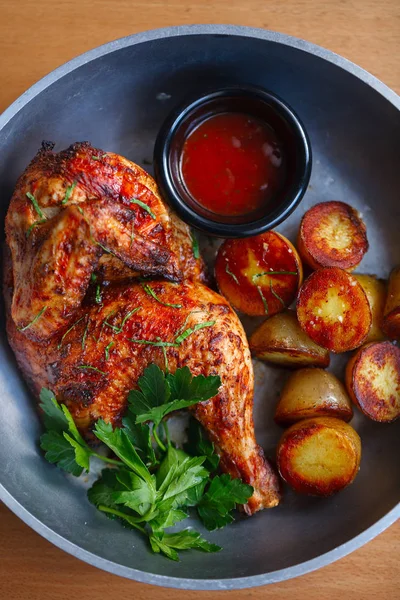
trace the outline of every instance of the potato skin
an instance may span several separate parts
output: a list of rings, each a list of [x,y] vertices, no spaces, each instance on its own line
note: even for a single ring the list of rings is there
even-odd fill
[[[215,263],[215,276],[219,290],[227,299],[232,306],[242,313],[253,316],[272,315],[282,311],[293,302],[302,281],[303,274],[301,261],[296,249],[284,236],[273,231],[269,231],[259,235],[243,239],[228,239],[220,246]]]
[[[346,387],[353,402],[366,416],[375,421],[383,423],[391,422],[400,417],[400,348],[387,341],[368,344],[357,350],[347,364],[345,378]]]
[[[330,358],[329,351],[314,343],[301,328],[294,311],[288,310],[273,316],[266,320],[254,331],[249,340],[250,350],[257,359],[283,366],[289,368],[297,368],[309,366],[325,367],[329,366]]]
[[[336,353],[346,352],[360,346],[368,335],[371,325],[372,319],[370,306],[365,292],[354,276],[339,268],[332,267],[317,270],[308,277],[299,291],[296,309],[299,323],[302,328],[315,343]]]
[[[350,425],[339,419],[328,417],[319,417],[300,421],[293,425],[283,433],[278,445],[277,454],[277,465],[282,478],[296,491],[301,493],[325,497],[333,494],[341,490],[352,482],[356,476],[359,469],[361,457],[361,441],[357,433]]]
[[[369,246],[366,233],[366,228],[357,211],[347,204],[339,201],[330,201],[316,204],[306,212],[302,218],[299,230],[297,244],[302,260],[314,270],[325,267],[337,267],[347,270],[353,270],[361,261]]]
[[[373,275],[354,274],[354,276],[364,289],[371,309],[372,322],[371,327],[364,343],[379,341],[383,341],[386,337],[382,329],[383,323],[383,316],[387,292],[387,287],[385,281],[380,279]]]
[[[388,337],[395,340],[400,340],[400,266],[392,270],[389,280],[388,291],[384,312],[383,328]]]
[[[336,417],[347,422],[352,418],[353,414],[351,402],[343,385],[334,375],[322,369],[305,368],[294,372],[287,381],[282,391],[275,413],[275,422],[283,427],[304,419],[318,417]]]

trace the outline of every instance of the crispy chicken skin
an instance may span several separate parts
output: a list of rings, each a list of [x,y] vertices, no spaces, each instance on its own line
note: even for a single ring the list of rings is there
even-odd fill
[[[6,218],[6,239],[12,254],[14,281],[15,286],[11,311],[17,327],[25,327],[31,323],[25,334],[30,338],[41,342],[49,338],[67,324],[81,303],[88,287],[92,272],[98,269],[105,279],[120,279],[132,275],[132,270],[177,281],[183,278],[202,278],[204,269],[202,262],[193,257],[189,228],[169,212],[160,197],[154,180],[140,167],[118,155],[97,150],[86,143],[76,143],[63,152],[54,153],[52,144],[44,143],[42,148],[30,164],[17,183]],[[32,323],[42,310],[41,319]]]
[[[221,468],[235,477],[240,477],[255,488],[245,509],[248,514],[278,505],[280,497],[278,479],[255,440],[252,412],[254,386],[252,365],[247,340],[240,321],[225,299],[199,282],[205,280],[203,262],[194,258],[189,228],[163,206],[153,179],[136,165],[116,155],[103,153],[86,144],[77,144],[56,155],[45,145],[19,180],[6,219],[7,243],[4,265],[4,284],[8,337],[22,372],[37,397],[42,387],[52,388],[59,400],[67,405],[82,433],[92,440],[92,427],[99,418],[118,425],[126,409],[128,392],[135,387],[146,366],[155,363],[172,371],[187,365],[193,374],[219,374],[222,384],[217,397],[193,407],[192,413],[204,426],[221,457]],[[139,199],[149,207],[155,218],[139,205],[130,203],[131,198]],[[142,283],[135,275],[139,273],[157,277]],[[32,194],[44,216],[40,216],[26,192]],[[175,341],[182,331],[191,332],[180,344]],[[101,302],[96,302],[96,286],[101,282]],[[76,181],[75,186],[64,204],[66,189]],[[146,291],[146,285],[150,285],[158,300]],[[195,325],[205,323],[209,326],[194,331]],[[44,220],[27,232],[34,221]],[[95,271],[97,284],[89,281]],[[176,309],[165,304],[180,305]]]

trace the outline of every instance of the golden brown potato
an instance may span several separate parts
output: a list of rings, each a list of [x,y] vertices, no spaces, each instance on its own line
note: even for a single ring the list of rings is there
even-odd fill
[[[305,366],[311,366],[328,367],[330,360],[329,351],[315,344],[301,328],[297,320],[295,312],[290,310],[274,315],[261,324],[254,332],[251,336],[249,342],[250,348],[254,356],[258,359],[291,368],[299,368]]]
[[[321,417],[334,417],[348,421],[352,418],[353,414],[351,402],[343,385],[334,375],[322,369],[305,368],[297,371],[290,376],[283,389],[275,414],[275,420],[279,425],[286,426],[306,418]]]
[[[320,269],[309,276],[300,289],[297,301],[297,316],[301,327],[315,343],[337,353],[349,351],[361,345],[365,339],[370,329],[372,320],[370,306],[366,295],[362,287],[354,277],[345,271],[337,267]]]
[[[302,281],[302,266],[298,253],[292,244],[283,236],[273,231],[269,231],[260,235],[243,239],[227,239],[221,246],[218,252],[215,264],[215,275],[219,290],[236,309],[248,315],[266,315],[271,316],[285,309],[295,298]]]
[[[343,489],[353,481],[359,469],[361,454],[361,442],[357,433],[350,425],[339,419],[328,417],[319,417],[300,421],[293,425],[282,434],[277,451],[277,462],[279,471],[283,479],[298,492],[320,496],[328,496]]]
[[[351,398],[364,414],[373,420],[381,422],[390,422],[396,420],[400,415],[400,349],[387,341],[368,344],[359,349],[347,364],[346,373],[346,386]]]
[[[372,319],[372,324],[368,334],[365,340],[366,343],[384,340],[386,337],[382,329],[383,319],[383,314],[387,291],[385,282],[372,275],[354,274],[354,276],[364,289],[370,306]]]
[[[298,248],[302,259],[313,269],[318,269],[324,267],[337,267],[347,270],[352,270],[359,264],[368,249],[368,243],[366,233],[366,228],[357,211],[345,203],[337,201],[330,201],[315,205],[304,214],[300,226],[298,237]]]
[[[391,339],[400,340],[400,267],[396,267],[392,272],[389,279],[388,292],[387,298],[384,311],[383,328],[385,332]]]

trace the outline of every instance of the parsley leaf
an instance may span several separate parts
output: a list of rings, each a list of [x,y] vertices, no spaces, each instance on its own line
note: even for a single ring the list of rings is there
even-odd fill
[[[143,375],[138,382],[140,391],[134,390],[129,393],[128,399],[130,410],[136,417],[136,423],[141,423],[152,420],[156,428],[165,416],[171,412],[185,408],[209,399],[217,394],[221,379],[217,376],[205,377],[201,375],[194,378],[187,367],[177,370],[174,375],[170,374],[165,375],[157,365],[153,364],[146,368]]]
[[[126,430],[118,428],[113,429],[112,425],[106,423],[102,420],[98,420],[93,431],[97,438],[108,446],[118,457],[122,462],[134,472],[141,477],[151,485],[154,485],[153,478],[146,466],[137,453]]]
[[[212,479],[209,489],[203,496],[197,507],[198,513],[204,525],[210,530],[212,530],[223,527],[233,521],[233,517],[230,513],[236,506],[236,504],[245,504],[253,492],[253,488],[249,485],[245,484],[239,479],[233,479],[227,474],[223,474]]]
[[[47,461],[58,466],[62,469],[78,477],[82,474],[83,468],[76,461],[75,450],[64,436],[56,431],[52,430],[43,434],[40,438],[40,446],[45,452],[45,457]]]
[[[186,529],[176,533],[163,533],[155,532],[149,537],[152,550],[157,553],[161,552],[171,559],[177,561],[179,560],[179,556],[176,550],[198,549],[207,552],[216,552],[222,550],[218,545],[207,542],[199,533],[191,529]]]
[[[184,448],[190,455],[204,455],[206,458],[206,467],[212,472],[218,468],[220,457],[214,452],[214,444],[206,438],[204,431],[200,424],[192,417],[189,422],[188,435],[188,441]]]
[[[148,466],[156,466],[157,461],[151,439],[151,434],[149,426],[135,423],[135,418],[130,412],[122,419],[123,427],[140,457]]]

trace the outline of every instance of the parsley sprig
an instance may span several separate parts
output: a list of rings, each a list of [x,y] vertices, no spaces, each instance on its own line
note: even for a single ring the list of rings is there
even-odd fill
[[[175,447],[169,438],[168,429],[163,417],[172,411],[208,400],[217,394],[221,383],[218,376],[193,376],[187,366],[174,373],[164,373],[154,364],[146,368],[138,383],[139,389],[129,392],[128,409],[121,426],[115,428],[101,420],[97,421],[93,433],[117,458],[108,458],[89,447],[79,432],[67,407],[59,404],[51,390],[42,389],[41,402],[46,430],[40,440],[46,459],[73,475],[78,476],[89,470],[92,457],[108,463],[108,467],[102,471],[101,476],[88,491],[88,500],[108,517],[118,520],[127,527],[135,529],[147,536],[152,552],[160,553],[173,560],[179,560],[178,552],[189,549],[211,552],[220,551],[220,547],[208,541],[192,528],[170,533],[167,529],[188,518],[190,510],[195,509],[203,524],[210,530],[225,526],[233,520],[232,511],[237,505],[245,503],[253,492],[252,487],[225,474],[210,476],[218,466],[219,460],[212,443],[206,439],[200,426],[193,420],[189,428],[190,443],[183,450]],[[164,436],[159,430],[164,425]]]

